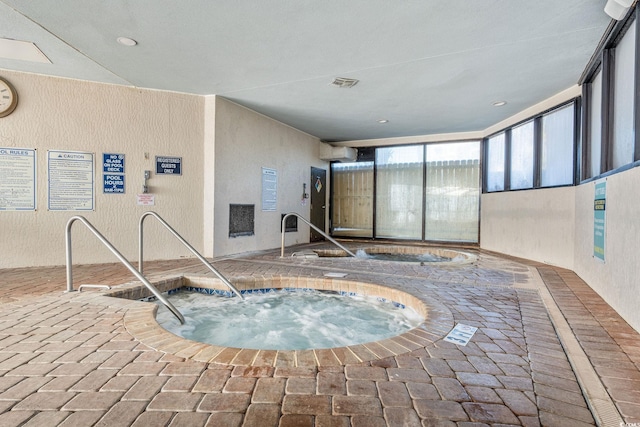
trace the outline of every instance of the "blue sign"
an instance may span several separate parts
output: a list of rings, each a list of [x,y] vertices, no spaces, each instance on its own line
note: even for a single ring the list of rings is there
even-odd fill
[[[182,175],[181,168],[182,157],[174,157],[156,156],[156,169],[155,173],[158,175],[163,174]]]
[[[605,242],[606,220],[606,181],[595,182],[594,211],[594,257],[595,257],[603,261],[605,260]]]
[[[121,175],[117,174],[115,175],[107,174],[103,174],[104,193],[125,193],[125,175]]]
[[[103,153],[103,173],[118,173],[123,174],[125,171],[125,155],[121,154]]]

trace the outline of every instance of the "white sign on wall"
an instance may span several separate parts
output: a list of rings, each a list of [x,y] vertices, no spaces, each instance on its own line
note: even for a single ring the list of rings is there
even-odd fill
[[[48,155],[48,209],[54,211],[62,211],[77,210],[81,211],[94,209],[94,154],[86,152],[64,151],[49,150]]]
[[[266,168],[262,167],[262,211],[276,211],[277,205],[277,171],[274,169]]]
[[[16,210],[14,211],[22,210],[31,211],[36,210],[36,149],[6,148],[0,147],[0,210]]]
[[[155,195],[153,194],[138,194],[137,197],[137,205],[142,206],[154,206],[155,204]]]

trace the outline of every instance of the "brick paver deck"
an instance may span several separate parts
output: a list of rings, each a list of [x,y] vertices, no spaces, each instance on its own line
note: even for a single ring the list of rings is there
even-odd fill
[[[229,278],[280,275],[322,277],[325,272],[348,273],[348,279],[385,285],[403,290],[421,298],[431,298],[448,309],[456,322],[479,328],[467,346],[460,346],[438,339],[423,346],[412,346],[396,355],[362,363],[352,354],[349,363],[308,364],[303,360],[278,359],[277,352],[235,356],[226,363],[209,363],[202,347],[197,347],[187,356],[153,349],[126,328],[125,315],[132,310],[126,302],[105,304],[91,297],[102,292],[94,289],[81,293],[65,293],[65,267],[0,270],[0,426],[9,426],[315,426],[475,426],[498,425],[548,426],[594,426],[601,415],[593,412],[572,364],[532,277],[540,275],[603,384],[622,423],[640,423],[640,335],[630,327],[572,271],[468,249],[479,257],[472,263],[442,266],[343,258],[280,258],[277,250],[214,261],[214,265]],[[84,283],[117,285],[135,280],[125,268],[113,264],[74,266],[75,287]],[[144,271],[152,281],[181,274],[209,275],[194,259],[150,262]],[[337,357],[330,350],[306,353],[306,357]]]

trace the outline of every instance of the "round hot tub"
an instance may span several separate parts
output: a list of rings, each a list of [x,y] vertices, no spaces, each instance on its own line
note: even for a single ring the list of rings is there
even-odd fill
[[[356,258],[385,261],[408,262],[419,263],[423,265],[434,264],[442,265],[445,264],[463,264],[472,262],[477,258],[472,254],[453,249],[443,248],[411,246],[375,246],[360,248],[355,251]],[[340,249],[314,249],[314,252],[320,257],[348,257],[347,253]]]
[[[185,316],[185,323],[181,325],[169,310],[160,305],[156,318],[159,324],[169,331],[184,338],[215,345],[263,350],[303,350],[349,346],[391,338],[419,326],[425,317],[409,306],[377,296],[357,295],[343,292],[308,289],[279,289],[267,288],[243,292],[244,300],[236,297],[232,298],[218,294],[205,294],[194,291],[180,291],[168,296],[168,300]]]
[[[142,303],[138,310],[128,310],[125,316],[125,327],[137,339],[149,347],[202,362],[249,366],[332,366],[366,362],[407,353],[426,346],[443,337],[453,326],[453,315],[443,304],[424,296],[418,297],[401,290],[377,284],[327,277],[297,277],[279,276],[267,278],[257,277],[232,278],[232,282],[246,297],[244,301],[232,295],[220,280],[209,277],[188,276],[170,283],[163,283],[162,290],[172,295],[187,294],[187,300],[217,298],[239,306],[253,306],[254,311],[237,316],[245,318],[249,326],[240,324],[230,313],[223,322],[220,335],[245,335],[252,339],[257,337],[263,343],[239,342],[209,342],[194,336],[183,337],[181,331],[169,331],[179,323],[170,315],[166,329],[159,325],[163,316],[157,304]],[[301,309],[310,312],[311,317],[303,321],[303,327],[312,336],[320,329],[326,329],[328,335],[338,337],[338,341],[290,346],[274,342],[276,336],[290,333],[277,325],[270,331],[258,331],[252,327],[272,322],[261,317],[280,303],[287,309],[279,321],[290,322],[298,315],[286,308],[286,303],[298,296],[329,298],[320,309],[314,307]],[[382,305],[393,312],[385,325],[371,324],[367,310],[376,310]],[[200,315],[190,316],[189,310],[182,309],[186,319],[185,328],[208,329],[201,322]],[[351,304],[353,299],[365,306],[365,313],[337,305],[338,298]],[[347,311],[358,313],[340,326],[333,325],[333,319]],[[317,317],[317,312],[326,310],[327,317]],[[374,332],[383,334],[365,336],[363,331]],[[400,329],[389,328],[389,324],[400,324]],[[399,312],[405,312],[408,316],[397,317]]]

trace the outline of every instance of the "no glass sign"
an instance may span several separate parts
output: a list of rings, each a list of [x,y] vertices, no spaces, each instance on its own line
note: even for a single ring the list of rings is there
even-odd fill
[[[125,154],[109,153],[103,153],[103,193],[108,194],[125,194]]]

